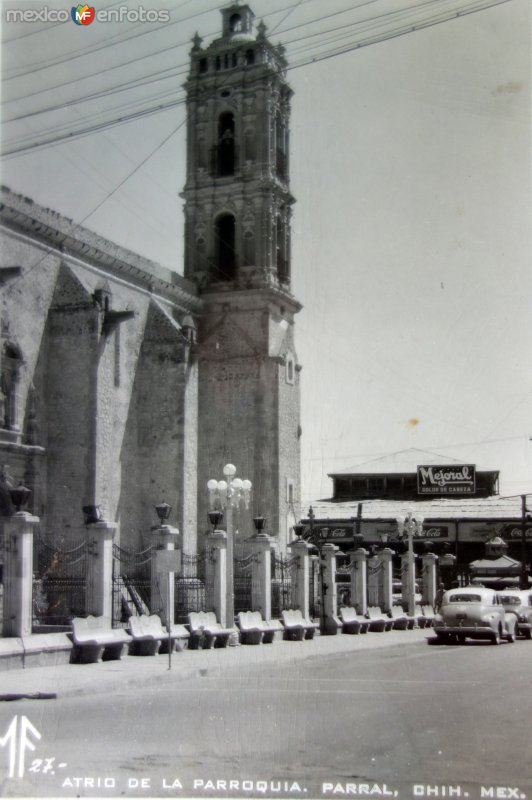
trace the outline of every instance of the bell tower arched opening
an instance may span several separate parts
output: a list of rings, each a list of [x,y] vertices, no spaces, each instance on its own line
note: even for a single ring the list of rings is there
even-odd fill
[[[222,214],[215,222],[215,269],[213,277],[215,281],[233,281],[236,277],[236,261],[235,242],[236,238],[235,233],[236,226],[235,217],[231,214]]]

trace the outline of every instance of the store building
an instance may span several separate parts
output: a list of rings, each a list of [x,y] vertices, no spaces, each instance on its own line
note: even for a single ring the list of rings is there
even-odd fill
[[[501,497],[499,493],[499,474],[497,470],[416,449],[411,449],[363,463],[356,467],[332,473],[333,497],[312,503],[314,518],[312,525],[328,528],[327,539],[346,552],[357,546],[375,549],[384,545],[400,552],[405,544],[399,540],[397,518],[408,512],[423,517],[422,534],[413,541],[416,553],[431,551],[441,556],[448,554],[456,556],[456,570],[465,572],[474,560],[501,553],[490,553],[490,542],[497,537],[502,540],[502,549],[512,558],[521,560],[524,528],[528,563],[532,538],[532,524],[526,519],[523,527],[523,509],[521,496]],[[302,521],[309,524],[308,514]]]

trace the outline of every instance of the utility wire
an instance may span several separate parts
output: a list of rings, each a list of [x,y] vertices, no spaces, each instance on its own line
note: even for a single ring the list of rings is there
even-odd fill
[[[109,37],[96,47],[89,47],[66,54],[60,58],[48,59],[28,65],[23,72],[3,78],[7,81],[26,76],[35,72],[61,65],[67,62],[88,56],[92,57],[96,53],[119,44],[128,43],[141,37],[156,33],[162,29],[167,30],[172,26],[186,22],[212,12],[220,8],[217,1],[214,6],[199,12],[156,26],[143,27],[141,32],[126,36],[119,34]],[[143,57],[145,58],[158,54],[159,50],[152,54],[148,54]],[[288,6],[282,9],[278,9],[275,14],[292,7]],[[172,9],[171,13],[180,8]],[[186,0],[185,5],[191,0]],[[7,68],[5,72],[11,71]]]
[[[378,34],[369,38],[317,55],[304,58],[299,62],[288,66],[288,70],[298,69],[363,47],[420,30],[420,29],[445,22],[467,14],[471,14],[504,3],[511,0],[479,0],[473,8],[467,8],[438,15],[438,18],[427,19],[413,24],[409,23],[398,29]],[[90,124],[83,128],[76,130],[70,130],[52,135],[47,138],[27,143],[27,139],[17,137],[17,144],[11,147],[7,145],[5,150],[1,153],[2,157],[14,156],[31,150],[38,149],[67,140],[72,140],[81,136],[96,132],[108,127],[112,127],[149,115],[161,112],[184,103],[184,97],[179,97],[166,102],[124,115],[117,118]]]
[[[92,77],[101,77],[101,69],[91,74],[84,74],[80,76],[48,87],[44,87],[36,91],[23,95],[1,101],[2,105],[25,100],[35,96],[40,96],[44,93],[73,84],[79,86],[80,81],[89,79]],[[106,75],[112,70],[125,68],[139,61],[144,61],[149,58],[166,53],[177,50],[190,44],[189,39],[160,49],[149,54],[143,54],[131,59],[110,66],[106,68]],[[189,65],[188,61],[162,71],[163,72],[173,69],[183,69],[188,70]],[[306,27],[316,21],[320,22],[322,18],[293,27],[289,30],[294,30],[302,27]],[[366,5],[369,2],[377,2],[380,0],[366,0],[362,5]],[[309,2],[313,2],[313,0],[300,0],[299,4]],[[205,37],[214,36],[218,33],[213,32]],[[150,77],[157,75],[158,71],[147,76]],[[142,77],[131,82],[133,86],[137,80],[142,80]],[[266,15],[263,19],[267,19],[271,15]],[[289,9],[293,10],[294,6],[290,6]],[[282,8],[280,11],[287,10]],[[274,27],[271,32],[275,31]],[[297,37],[294,41],[298,41]]]

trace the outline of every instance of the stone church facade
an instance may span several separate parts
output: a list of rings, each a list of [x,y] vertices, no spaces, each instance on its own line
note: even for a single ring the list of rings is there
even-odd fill
[[[46,537],[76,538],[84,528],[83,506],[98,507],[105,519],[118,523],[117,541],[140,548],[155,521],[153,506],[163,501],[173,506],[171,522],[181,528],[185,553],[201,549],[201,536],[208,527],[206,482],[210,478],[221,478],[224,463],[235,463],[238,476],[253,481],[252,504],[237,522],[242,539],[253,532],[252,515],[264,515],[268,532],[284,552],[291,525],[299,518],[300,478],[299,366],[294,341],[294,317],[301,307],[290,291],[290,218],[293,199],[289,191],[288,146],[290,90],[285,79],[286,62],[281,48],[272,46],[248,6],[235,5],[222,10],[222,36],[203,50],[199,36],[194,39],[187,89],[188,136],[186,184],[183,191],[185,222],[185,260],[183,277],[94,234],[62,216],[6,189],[2,191],[0,217],[2,243],[0,328],[0,499],[2,516],[10,513],[9,483],[22,481],[31,491],[30,510],[39,517]]]

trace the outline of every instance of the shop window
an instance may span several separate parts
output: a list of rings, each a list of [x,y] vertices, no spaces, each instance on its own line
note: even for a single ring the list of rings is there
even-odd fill
[[[368,478],[368,496],[378,496],[384,494],[384,478]]]
[[[335,497],[347,498],[351,496],[351,480],[348,478],[337,478],[334,483]]]

